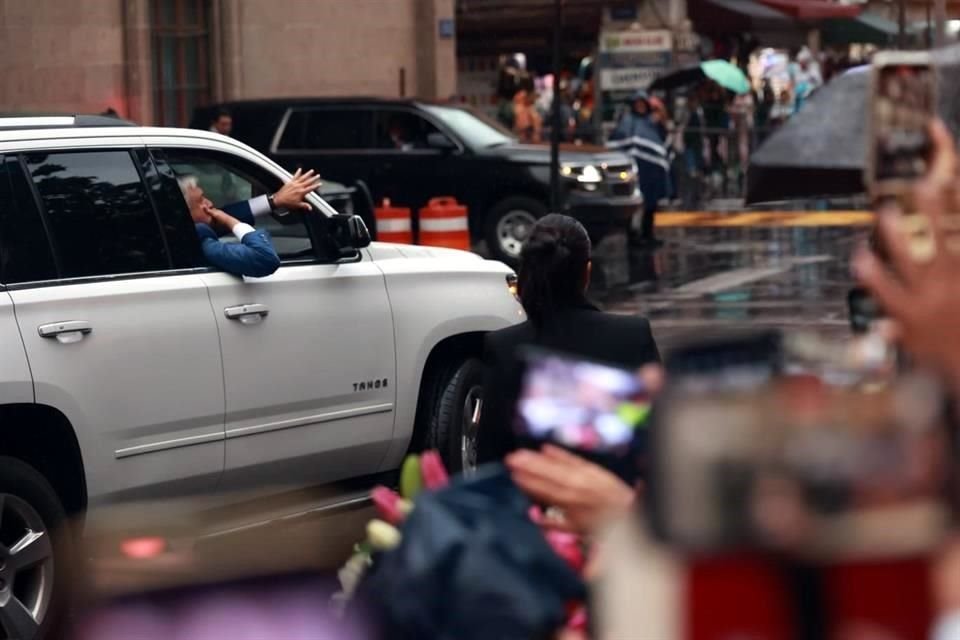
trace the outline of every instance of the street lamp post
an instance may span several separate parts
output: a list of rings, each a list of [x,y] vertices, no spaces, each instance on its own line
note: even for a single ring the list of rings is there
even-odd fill
[[[553,58],[552,62],[554,79],[553,84],[553,94],[551,118],[551,168],[550,173],[551,201],[551,212],[560,212],[561,200],[561,194],[559,156],[559,147],[562,123],[560,86],[562,26],[563,14],[563,0],[554,0]]]

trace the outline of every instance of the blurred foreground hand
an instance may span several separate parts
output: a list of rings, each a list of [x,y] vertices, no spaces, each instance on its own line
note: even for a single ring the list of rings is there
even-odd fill
[[[957,180],[958,155],[952,137],[941,121],[935,121],[930,128],[934,149],[930,173],[915,186],[913,196],[915,213],[907,215],[897,207],[885,208],[879,214],[879,237],[889,257],[889,265],[884,264],[877,255],[865,247],[856,252],[852,265],[854,274],[876,299],[889,318],[884,329],[888,337],[898,342],[918,364],[931,368],[944,376],[954,390],[960,390],[960,284],[956,281],[960,270],[960,192]]]
[[[611,519],[615,519],[628,511],[636,498],[635,490],[612,473],[601,467],[561,448],[546,444],[539,452],[530,450],[519,450],[507,455],[506,462],[515,483],[531,498],[549,506],[559,508],[563,513],[563,519],[546,524],[583,534],[596,532]]]

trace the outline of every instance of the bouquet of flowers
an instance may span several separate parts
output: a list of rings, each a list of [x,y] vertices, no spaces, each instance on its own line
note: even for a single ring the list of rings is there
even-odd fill
[[[367,538],[355,546],[354,553],[337,574],[342,589],[333,596],[333,605],[340,614],[344,613],[366,576],[375,567],[382,555],[400,547],[405,535],[413,535],[404,531],[404,526],[419,501],[426,496],[444,490],[451,482],[438,452],[427,451],[419,455],[408,455],[401,468],[399,492],[384,486],[374,488],[371,496],[380,517],[370,521],[366,528]],[[585,568],[587,555],[585,546],[578,535],[549,528],[540,507],[531,506],[527,512],[531,521],[539,527],[549,547],[563,562],[558,563],[562,570],[564,564],[581,578]],[[583,601],[575,599],[567,602],[565,628],[582,631],[588,626]],[[534,541],[534,546],[544,546]]]

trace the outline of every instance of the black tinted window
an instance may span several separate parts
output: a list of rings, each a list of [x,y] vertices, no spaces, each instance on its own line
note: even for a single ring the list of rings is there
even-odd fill
[[[25,155],[28,168],[41,199],[47,224],[58,260],[62,277],[77,277],[161,270],[170,267],[157,219],[130,154],[126,151],[90,151],[51,154],[35,153]]]
[[[373,116],[371,111],[356,109],[350,110],[328,109],[295,110],[291,113],[279,145],[279,149],[332,150],[365,149],[371,147]]]
[[[421,116],[410,112],[394,110],[385,110],[377,113],[375,134],[376,138],[376,146],[381,149],[390,149],[404,151],[423,149],[429,149],[428,138],[430,134],[440,133],[439,129]]]
[[[30,186],[22,170],[18,156],[4,157],[0,156],[0,273],[5,283],[13,283],[56,279],[56,270],[49,244]]]

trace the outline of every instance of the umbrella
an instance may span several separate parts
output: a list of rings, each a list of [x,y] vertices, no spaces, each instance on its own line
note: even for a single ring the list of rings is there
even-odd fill
[[[564,623],[567,603],[585,597],[585,586],[565,561],[551,549],[543,533],[528,515],[530,501],[520,493],[502,464],[483,466],[471,478],[459,478],[444,490],[419,494],[415,508],[403,524],[401,545],[379,556],[357,595],[369,606],[364,610],[382,625],[382,636],[396,639],[437,640],[441,639],[476,640],[491,638],[520,639],[548,637]]]
[[[869,65],[849,70],[815,93],[802,109],[777,131],[751,156],[747,176],[747,204],[821,196],[846,196],[860,194],[864,191],[862,176],[866,153],[867,98],[869,91]],[[938,113],[956,137],[960,129],[960,45],[932,52],[937,78]]]
[[[843,74],[815,93],[798,113],[772,135],[751,157],[747,175],[747,203],[817,196],[858,194],[864,191],[862,177],[865,149],[866,103],[870,74],[866,72],[870,67],[859,67]]]
[[[660,77],[651,84],[650,90],[670,90],[704,81],[708,79],[733,92],[739,94],[747,93],[750,89],[750,83],[745,74],[735,65],[725,60],[708,60],[697,65],[680,69]]]

